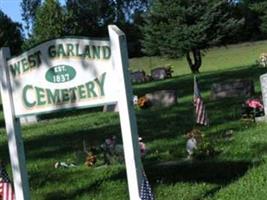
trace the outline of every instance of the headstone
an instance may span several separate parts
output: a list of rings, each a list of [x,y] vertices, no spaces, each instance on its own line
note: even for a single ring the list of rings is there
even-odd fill
[[[132,83],[142,83],[146,81],[146,75],[144,71],[138,71],[134,72],[131,72],[131,77]]]
[[[262,75],[261,74],[260,79],[261,87],[262,97],[264,108],[265,117],[267,114],[267,73]]]
[[[38,122],[38,119],[36,115],[32,115],[30,116],[20,117],[20,122],[22,125],[26,125],[33,124]]]
[[[229,97],[248,97],[253,95],[255,91],[254,90],[254,85],[252,80],[238,79],[234,79],[236,80],[229,80],[224,82],[212,84],[211,91],[211,99],[215,100]]]
[[[166,70],[163,68],[157,68],[152,70],[151,71],[151,75],[153,80],[162,80],[166,78],[167,76]]]
[[[177,103],[177,94],[176,90],[159,90],[152,93],[148,93],[144,96],[151,102],[151,106],[160,107],[168,107],[173,105]]]
[[[103,110],[103,112],[119,112],[118,104],[117,103],[115,104],[110,104],[106,105],[108,104],[104,105]]]
[[[167,78],[171,78],[172,76],[172,72],[173,72],[171,68],[171,66],[166,66],[168,67],[159,67],[151,70],[151,76],[153,80],[162,80]]]

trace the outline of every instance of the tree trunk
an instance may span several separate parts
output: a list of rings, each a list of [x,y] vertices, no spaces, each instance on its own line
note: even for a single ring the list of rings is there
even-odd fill
[[[196,49],[192,49],[186,53],[186,55],[187,61],[190,67],[192,73],[197,74],[195,73],[199,73],[199,69],[202,63],[201,54],[201,53],[200,49],[194,48]]]

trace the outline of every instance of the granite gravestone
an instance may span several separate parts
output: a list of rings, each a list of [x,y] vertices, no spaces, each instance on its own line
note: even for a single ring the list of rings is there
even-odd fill
[[[20,117],[20,122],[22,125],[26,125],[33,124],[38,122],[38,117],[36,115],[32,115],[30,116]]]
[[[153,80],[162,80],[167,78],[171,78],[172,76],[172,72],[173,72],[170,66],[166,66],[168,67],[159,67],[151,70],[151,76]]]
[[[230,80],[219,83],[216,83],[212,84],[211,91],[211,99],[215,100],[229,97],[249,97],[253,95],[254,93],[254,85],[252,80],[238,79],[234,79],[236,80]]]
[[[103,112],[119,112],[118,104],[117,103],[115,104],[107,104],[103,106]]]
[[[166,70],[163,68],[157,68],[152,70],[151,71],[151,76],[153,80],[162,80],[166,78],[167,76]]]
[[[261,86],[262,98],[264,107],[265,117],[267,113],[267,73],[262,75],[261,74],[260,79]]]
[[[146,75],[144,71],[138,71],[134,72],[131,72],[131,79],[132,83],[142,83],[146,81]]]
[[[153,107],[168,107],[173,105],[177,103],[177,94],[176,90],[159,90],[151,93],[147,93],[145,96],[149,101]]]

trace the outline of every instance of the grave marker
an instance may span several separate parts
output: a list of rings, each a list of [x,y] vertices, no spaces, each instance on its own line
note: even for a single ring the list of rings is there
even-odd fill
[[[147,78],[146,79],[146,75],[144,71],[134,71],[136,72],[131,72],[131,79],[132,83],[141,83],[145,82]]]
[[[265,118],[267,115],[267,73],[262,75],[261,74],[260,79],[261,87],[262,97],[264,108]]]
[[[167,78],[171,78],[172,76],[173,71],[171,67],[172,66],[167,65],[169,66],[163,67],[158,67],[151,70],[151,76],[153,80],[162,80]]]
[[[253,95],[254,93],[254,85],[252,80],[238,79],[234,79],[236,80],[230,80],[218,83],[213,83],[211,89],[211,99],[215,100],[229,97],[249,97]]]
[[[147,93],[145,96],[149,101],[153,107],[168,107],[176,104],[177,102],[177,91],[175,90],[159,90],[151,93]]]

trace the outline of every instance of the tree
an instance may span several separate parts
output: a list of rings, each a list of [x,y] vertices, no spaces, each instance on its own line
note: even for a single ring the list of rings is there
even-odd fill
[[[28,33],[26,33],[29,38],[31,35],[32,30],[31,29],[32,26],[35,22],[36,16],[36,12],[37,8],[41,5],[41,0],[22,0],[22,2],[20,4],[22,12],[22,19],[25,23],[24,29],[25,28],[27,32]]]
[[[135,56],[140,55],[141,49],[140,39],[143,38],[137,23],[143,22],[142,13],[147,10],[149,0],[66,0],[66,6],[61,6],[58,0],[23,0],[21,4],[24,20],[29,23],[28,27],[32,27],[32,35],[28,35],[23,46],[26,49],[41,41],[64,35],[77,35],[93,37],[108,37],[107,25],[112,24],[116,24],[127,34],[128,46],[130,56]]]
[[[109,0],[78,0],[80,1],[72,0],[67,0],[66,5],[67,11],[69,16],[67,24],[66,24],[68,32],[71,34],[89,36],[95,36],[102,37],[107,33],[106,28],[106,24],[113,23],[113,19],[115,18],[113,10],[112,5]]]
[[[237,19],[233,17],[232,8],[233,5],[226,0],[154,0],[152,3],[151,8],[145,19],[145,24],[143,28],[144,38],[142,42],[144,52],[149,55],[159,55],[173,57],[181,57],[185,55],[192,73],[199,73],[199,69],[202,63],[202,59],[203,51],[211,46],[227,44],[227,42],[236,32],[243,23],[243,19]]]
[[[65,10],[61,6],[58,0],[45,0],[43,4],[37,9],[35,22],[33,25],[33,38],[35,42],[39,42],[50,39],[54,38],[59,37],[65,34],[66,30],[65,29],[66,15]]]
[[[74,35],[78,35],[98,37],[107,37],[107,26],[110,24],[116,24],[126,33],[128,42],[129,56],[136,56],[140,55],[141,50],[141,46],[139,40],[143,37],[138,27],[138,23],[143,21],[141,15],[141,14],[147,10],[148,6],[148,0],[67,0],[66,5],[67,11],[69,16],[66,25],[66,29],[69,34]]]
[[[251,1],[253,0],[248,0],[242,3],[245,4],[246,4],[252,12],[254,12],[257,17],[258,21],[258,27],[260,30],[265,36],[266,39],[267,29],[267,9],[267,1],[265,0],[257,0]]]
[[[21,32],[21,25],[18,23],[14,22],[6,15],[0,10],[0,47],[10,47],[11,51],[12,54],[16,54],[20,52],[23,40]]]

